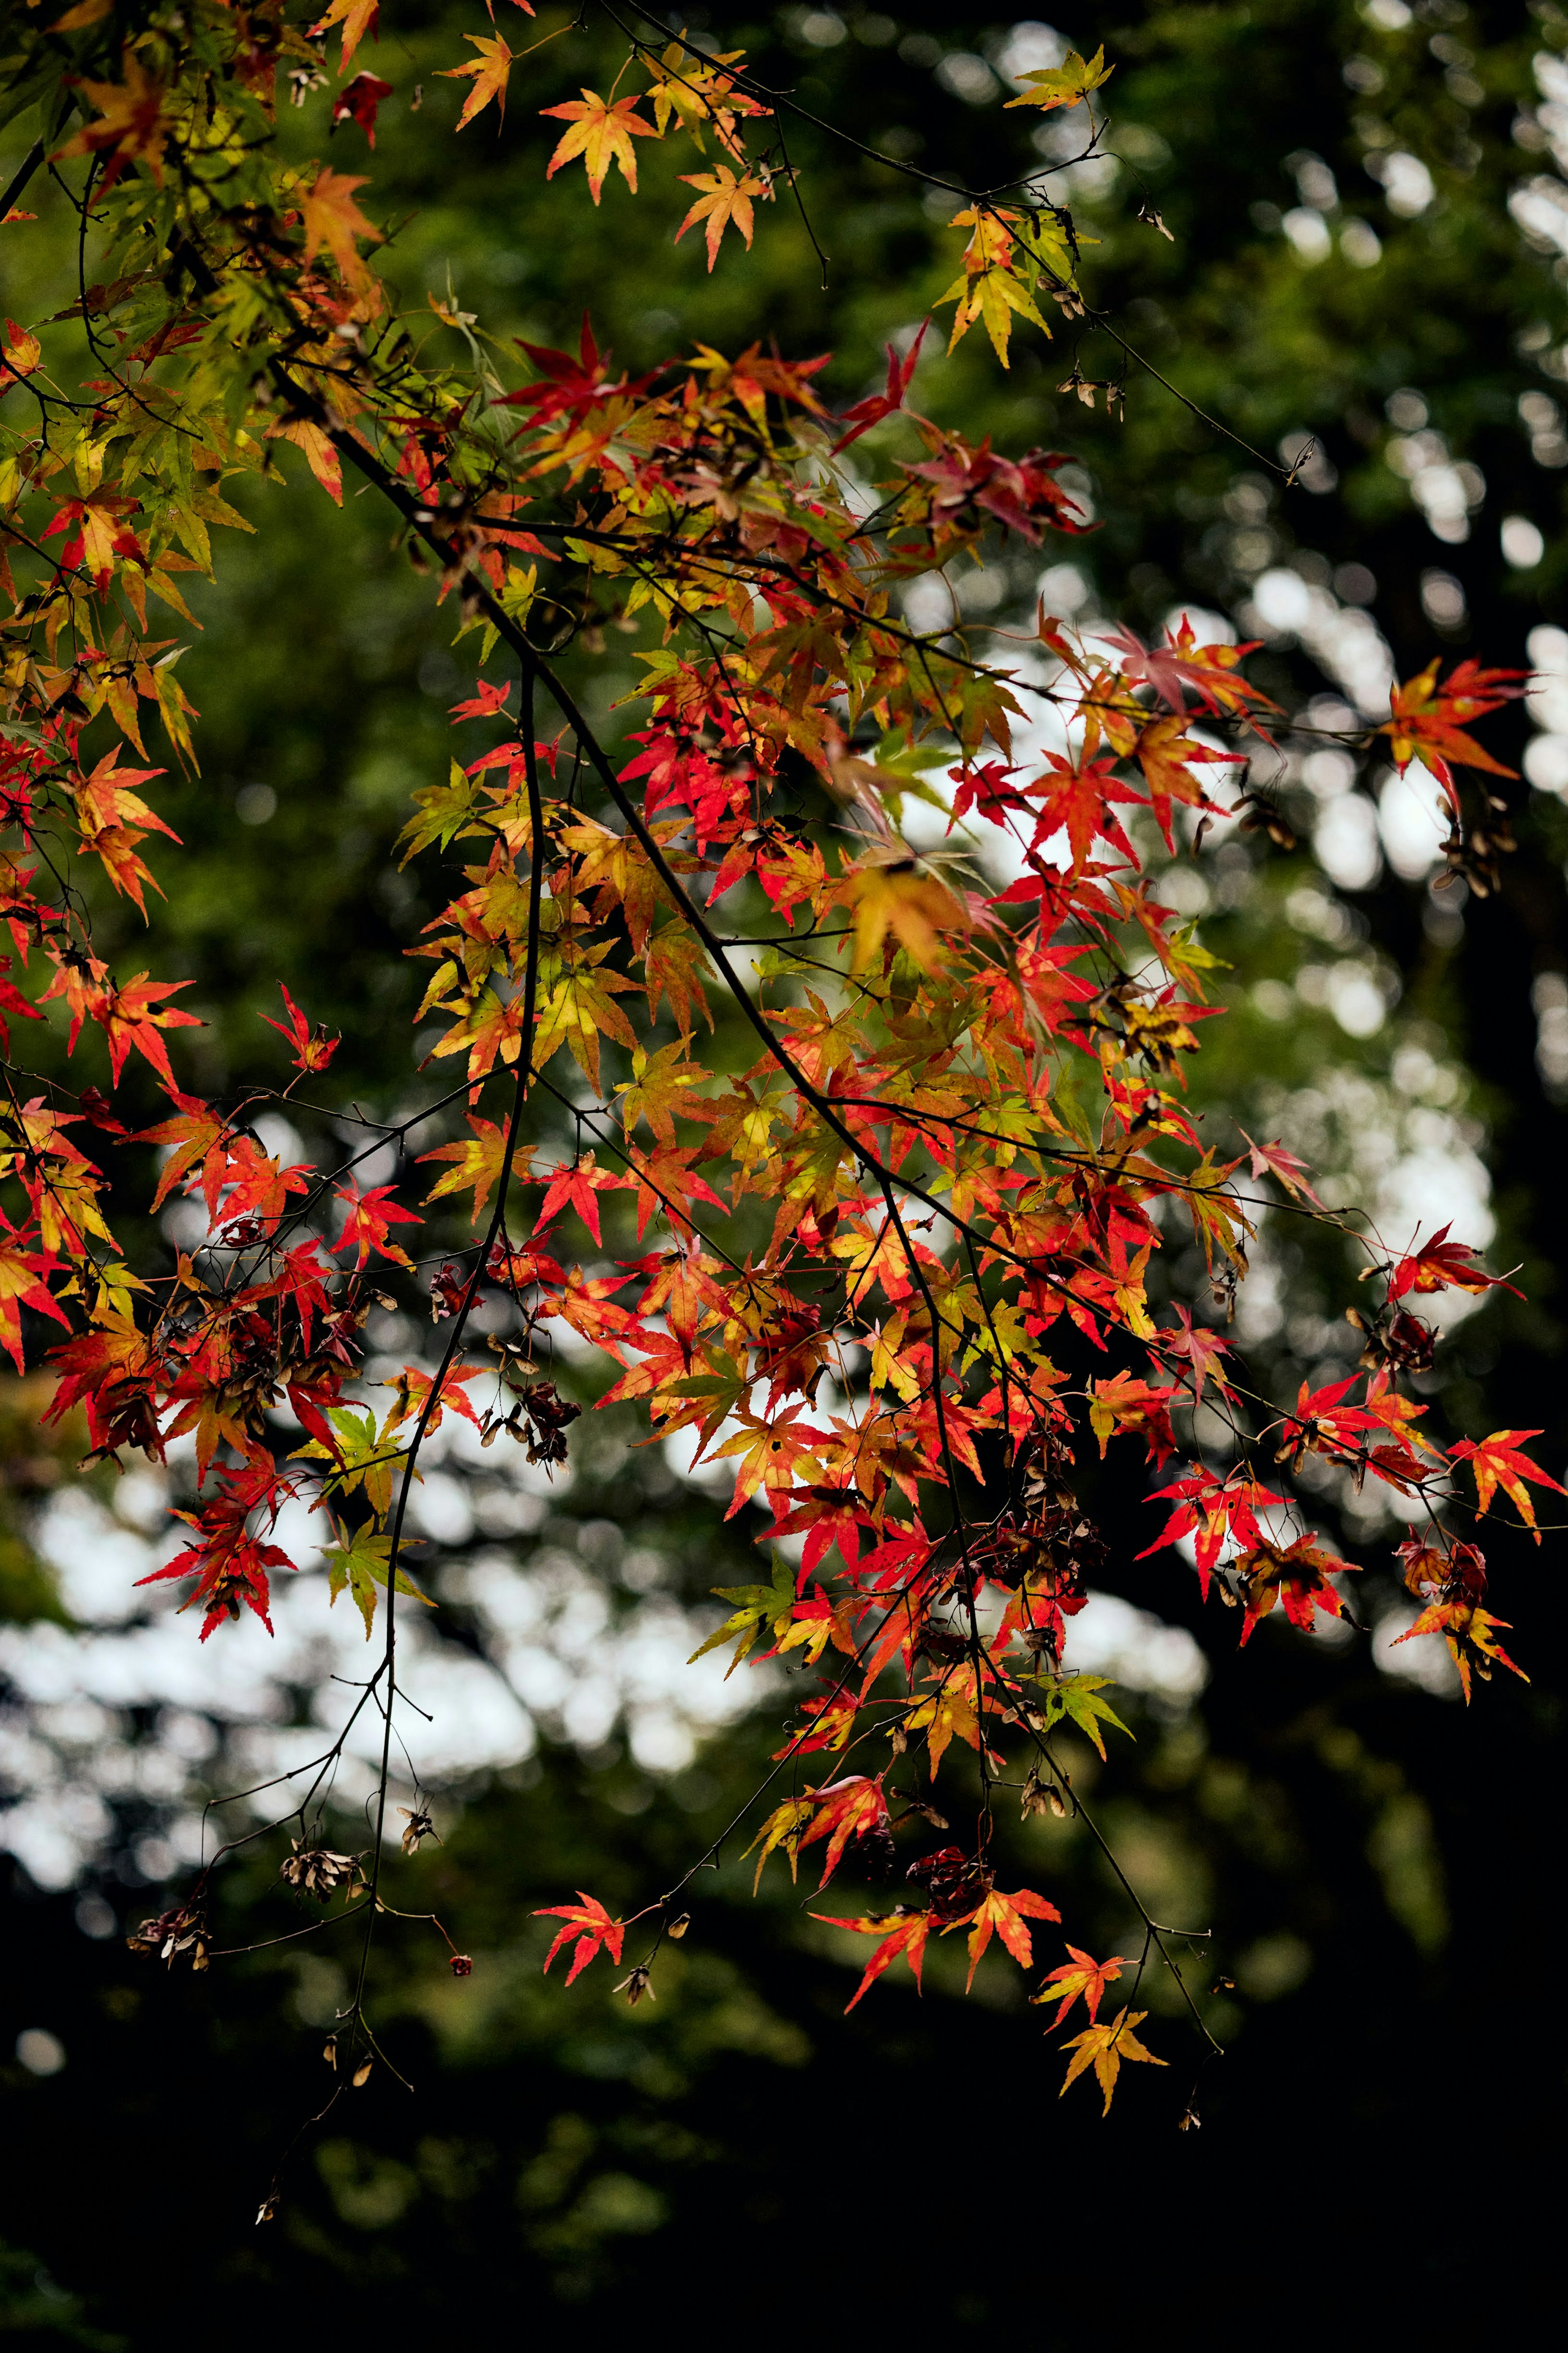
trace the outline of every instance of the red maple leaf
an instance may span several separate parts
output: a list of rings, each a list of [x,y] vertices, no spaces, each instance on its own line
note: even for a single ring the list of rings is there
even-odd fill
[[[956,1927],[973,1923],[967,1944],[970,1963],[965,1992],[971,1988],[977,1965],[995,1932],[1013,1958],[1026,1968],[1032,1965],[1032,1947],[1027,1917],[1059,1922],[1060,1912],[1045,1898],[1026,1888],[1009,1895],[991,1888],[974,1912],[947,1926]]]
[[[1492,1287],[1507,1287],[1518,1297],[1523,1296],[1506,1278],[1491,1276],[1473,1262],[1469,1246],[1447,1241],[1451,1225],[1445,1225],[1424,1246],[1417,1240],[1411,1254],[1399,1261],[1389,1280],[1389,1299],[1395,1300],[1411,1291],[1427,1294],[1447,1287],[1457,1287],[1477,1295]]]
[[[887,346],[888,370],[885,392],[866,397],[845,411],[840,421],[851,427],[834,446],[834,455],[844,449],[882,419],[902,408],[921,355],[921,347],[930,323],[929,317],[922,324],[906,355],[901,359],[893,344]]]
[[[197,1583],[180,1609],[202,1602],[205,1612],[200,1636],[203,1642],[224,1619],[237,1620],[243,1604],[272,1631],[268,1609],[268,1569],[295,1567],[288,1555],[249,1531],[250,1514],[264,1510],[268,1531],[275,1523],[281,1503],[297,1492],[290,1483],[279,1478],[270,1460],[235,1470],[220,1466],[217,1475],[222,1492],[192,1511],[174,1514],[197,1532],[199,1541],[151,1575],[137,1581],[138,1586],[195,1576]]]
[[[310,1025],[306,1017],[291,997],[286,985],[279,983],[289,1017],[287,1023],[267,1016],[258,1017],[294,1045],[293,1065],[301,1071],[318,1072],[326,1070],[338,1050],[341,1039],[329,1039],[324,1024]]]
[[[332,130],[343,120],[351,119],[365,132],[370,148],[374,149],[376,118],[380,104],[393,95],[395,86],[363,69],[340,90],[333,101],[331,119]]]
[[[900,1955],[908,1961],[919,1990],[925,1947],[932,1915],[925,1910],[889,1916],[847,1919],[813,1914],[812,1917],[856,1933],[884,1936],[871,1957],[858,1988],[846,2007],[846,2015],[856,2006],[878,1977]]]
[[[604,1949],[617,1966],[621,1959],[626,1924],[621,1919],[613,1919],[597,1900],[579,1889],[579,1905],[542,1907],[532,1916],[559,1918],[566,1924],[556,1934],[542,1966],[546,1974],[558,1951],[577,1934],[578,1939],[565,1982],[569,1987],[582,1970]]]
[[[348,1213],[343,1229],[338,1240],[330,1246],[335,1253],[353,1247],[357,1251],[357,1265],[363,1270],[373,1251],[407,1268],[413,1264],[400,1246],[387,1240],[389,1229],[394,1223],[420,1223],[416,1214],[401,1208],[390,1199],[392,1187],[376,1187],[361,1196],[356,1180],[351,1178],[349,1186],[335,1188],[335,1198],[344,1203]]]

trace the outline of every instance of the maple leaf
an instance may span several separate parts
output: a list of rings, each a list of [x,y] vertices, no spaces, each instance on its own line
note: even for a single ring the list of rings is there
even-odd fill
[[[363,237],[371,242],[381,242],[383,233],[363,215],[353,201],[353,190],[367,184],[363,176],[343,175],[321,165],[310,188],[300,193],[300,205],[305,237],[303,258],[308,264],[323,247],[330,252],[344,279],[352,283],[364,280],[366,273],[356,249],[355,238]]]
[[[333,130],[341,121],[351,119],[365,132],[370,148],[374,149],[377,114],[380,105],[394,93],[394,86],[362,69],[334,98],[331,119]]]
[[[471,1223],[477,1227],[490,1194],[499,1180],[505,1155],[505,1132],[496,1124],[472,1113],[467,1115],[473,1136],[440,1146],[419,1155],[419,1162],[447,1161],[457,1164],[437,1181],[425,1199],[425,1207],[448,1195],[473,1189],[475,1197]],[[519,1145],[514,1159],[514,1173],[526,1181],[527,1168],[535,1146],[526,1144]]]
[[[283,1501],[296,1493],[289,1483],[279,1479],[269,1457],[265,1462],[218,1471],[219,1493],[190,1511],[178,1510],[174,1515],[197,1531],[199,1542],[138,1582],[138,1586],[196,1576],[197,1583],[180,1609],[200,1602],[205,1609],[200,1638],[204,1643],[224,1619],[237,1620],[246,1606],[272,1631],[268,1610],[268,1570],[295,1565],[279,1548],[261,1542],[249,1527],[251,1514],[263,1509],[271,1525]]]
[[[800,1798],[785,1801],[769,1817],[746,1853],[762,1845],[753,1892],[769,1853],[781,1847],[789,1855],[793,1881],[800,1851],[822,1839],[829,1841],[817,1892],[830,1881],[850,1838],[887,1836],[888,1811],[881,1777],[854,1776],[803,1792]]]
[[[119,1082],[128,1054],[133,1046],[173,1090],[174,1077],[161,1032],[179,1026],[204,1026],[197,1017],[169,1006],[159,1008],[159,1001],[193,984],[188,981],[153,984],[144,971],[137,975],[122,989],[102,988],[86,1008],[104,1030],[114,1083]],[[65,993],[52,982],[45,996]]]
[[[152,1206],[154,1215],[175,1186],[186,1177],[198,1161],[204,1164],[203,1190],[210,1222],[215,1222],[226,1160],[224,1144],[228,1132],[226,1121],[202,1099],[171,1092],[179,1116],[136,1134],[131,1141],[153,1143],[168,1149]]]
[[[4,387],[7,380],[19,381],[35,372],[42,363],[42,347],[37,337],[8,318],[5,323],[6,350],[0,361],[0,388]]]
[[[438,1397],[426,1419],[426,1430],[432,1432],[438,1429],[447,1409],[454,1410],[478,1430],[483,1427],[465,1391],[467,1384],[486,1377],[486,1367],[458,1363],[448,1366],[441,1379]],[[407,1366],[380,1385],[394,1391],[395,1401],[381,1433],[383,1440],[402,1423],[419,1413],[429,1397],[433,1384],[431,1375],[416,1366]]]
[[[797,1469],[804,1463],[817,1471],[822,1467],[818,1448],[824,1433],[809,1424],[795,1427],[805,1404],[798,1404],[771,1419],[761,1419],[745,1408],[738,1417],[743,1428],[717,1450],[717,1460],[736,1455],[742,1457],[737,1471],[735,1494],[725,1518],[732,1518],[761,1486],[769,1499],[784,1494],[793,1486]]]
[[[339,74],[345,73],[361,42],[367,37],[378,39],[379,0],[331,0],[331,5],[322,18],[310,27],[310,37],[320,39],[334,26],[342,26]]]
[[[69,1329],[69,1319],[47,1288],[46,1277],[56,1270],[57,1262],[50,1252],[29,1251],[17,1239],[16,1230],[0,1212],[0,1231],[7,1238],[0,1241],[0,1343],[10,1356],[19,1377],[26,1371],[20,1314],[22,1305],[47,1315]]]
[[[728,165],[720,165],[714,174],[679,175],[684,183],[704,193],[692,204],[675,237],[678,244],[688,229],[699,220],[705,220],[709,273],[713,269],[725,229],[731,225],[739,228],[749,249],[753,240],[753,197],[772,197],[772,183],[748,171],[739,177]]]
[[[753,1883],[753,1895],[759,1891],[762,1873],[771,1853],[782,1848],[790,1861],[792,1882],[797,1878],[797,1856],[801,1838],[815,1811],[813,1798],[809,1796],[784,1800],[768,1815],[745,1854],[761,1849]]]
[[[1153,1386],[1122,1370],[1112,1377],[1091,1382],[1090,1426],[1099,1441],[1103,1461],[1110,1438],[1120,1430],[1144,1434],[1152,1463],[1158,1468],[1175,1449],[1169,1417],[1171,1403],[1180,1393],[1172,1386]]]
[[[1281,1601],[1288,1619],[1302,1631],[1311,1631],[1317,1612],[1338,1619],[1343,1616],[1343,1600],[1329,1578],[1333,1575],[1356,1573],[1356,1566],[1329,1553],[1308,1535],[1283,1548],[1265,1541],[1243,1554],[1232,1566],[1247,1604],[1239,1639],[1245,1646],[1258,1623]]]
[[[1272,1174],[1292,1198],[1304,1198],[1321,1209],[1325,1207],[1307,1180],[1304,1164],[1278,1141],[1263,1146],[1258,1144],[1241,1128],[1240,1132],[1250,1150],[1250,1174],[1256,1181],[1266,1173]]]
[[[167,87],[147,73],[132,48],[127,46],[121,56],[121,83],[101,83],[83,79],[77,87],[100,112],[54,153],[53,162],[80,153],[104,158],[99,183],[100,194],[106,192],[133,161],[143,161],[156,185],[163,185],[163,160],[171,129],[163,111]]]
[[[658,1049],[651,1058],[639,1046],[633,1050],[633,1081],[616,1085],[616,1092],[624,1098],[623,1117],[627,1134],[644,1118],[665,1147],[675,1146],[674,1116],[695,1118],[712,1115],[710,1104],[690,1092],[710,1075],[703,1066],[685,1060],[679,1040]]]
[[[1174,855],[1172,806],[1175,802],[1213,814],[1224,814],[1221,805],[1209,800],[1193,770],[1195,765],[1242,763],[1245,756],[1211,748],[1186,733],[1184,718],[1174,715],[1153,720],[1140,731],[1135,754],[1149,788],[1149,800],[1168,849]]]
[[[864,399],[845,411],[839,421],[853,427],[833,446],[836,455],[885,417],[902,409],[916,370],[930,321],[923,322],[906,355],[900,358],[894,345],[887,345],[888,371],[885,392]]]
[[[1034,1892],[1024,1888],[1009,1895],[993,1888],[985,1894],[974,1914],[966,1916],[973,1922],[967,1941],[969,1969],[965,1990],[970,1990],[978,1963],[995,1932],[1013,1958],[1024,1968],[1032,1965],[1032,1943],[1026,1918],[1058,1921],[1061,1915],[1056,1906]],[[967,1925],[963,1920],[949,1924],[953,1926]]]
[[[1172,1306],[1181,1326],[1180,1337],[1162,1330],[1158,1337],[1162,1354],[1185,1359],[1195,1404],[1202,1399],[1205,1380],[1212,1377],[1217,1389],[1226,1395],[1234,1393],[1219,1364],[1228,1350],[1216,1333],[1194,1324],[1190,1310],[1179,1303]]]
[[[1047,753],[1046,768],[1031,794],[1040,803],[1033,846],[1039,847],[1056,831],[1066,828],[1075,873],[1083,871],[1097,839],[1108,839],[1131,865],[1137,864],[1135,851],[1114,811],[1113,803],[1138,803],[1139,794],[1113,776],[1114,762],[1104,758],[1079,765]]]
[[[329,1570],[329,1607],[346,1588],[362,1614],[367,1641],[373,1630],[378,1588],[384,1590],[388,1575],[391,1538],[389,1531],[374,1529],[368,1522],[351,1530],[334,1527],[334,1540],[321,1547]],[[434,1604],[400,1567],[395,1578],[395,1590],[433,1608]]]
[[[294,1068],[305,1072],[319,1072],[328,1068],[342,1039],[328,1039],[324,1024],[316,1024],[313,1029],[303,1013],[291,997],[286,985],[279,985],[289,1018],[287,1023],[264,1015],[259,1017],[292,1044],[295,1050],[292,1059]]]
[[[1037,2005],[1059,2001],[1050,2030],[1060,2026],[1076,2000],[1082,1997],[1091,2026],[1097,2020],[1099,2006],[1107,1985],[1118,1979],[1128,1957],[1114,1955],[1102,1963],[1096,1962],[1089,1953],[1068,1944],[1069,1961],[1048,1973],[1045,1988],[1030,2000]]]
[[[605,1188],[617,1188],[625,1182],[612,1171],[601,1171],[596,1166],[595,1155],[591,1153],[572,1163],[560,1165],[553,1173],[537,1214],[540,1226],[547,1225],[563,1206],[570,1205],[579,1213],[596,1244],[603,1244],[597,1193]]]
[[[1435,658],[1417,677],[1394,688],[1390,697],[1393,717],[1376,732],[1389,735],[1397,769],[1402,775],[1411,761],[1418,756],[1441,786],[1457,818],[1460,813],[1459,797],[1452,776],[1452,765],[1468,765],[1510,778],[1518,773],[1494,759],[1460,724],[1498,708],[1504,700],[1519,698],[1531,673],[1524,671],[1480,669],[1472,659],[1459,664],[1444,685],[1438,685],[1439,659]]]
[[[313,475],[336,505],[342,506],[341,457],[335,444],[321,425],[308,418],[296,418],[276,424],[268,429],[267,438],[281,438],[300,448]]]
[[[1149,2052],[1138,2041],[1133,2031],[1148,2014],[1123,2009],[1112,2022],[1103,2025],[1093,2025],[1068,2042],[1063,2047],[1075,2052],[1060,2091],[1063,2094],[1079,2075],[1091,2065],[1104,2095],[1103,2116],[1109,2113],[1122,2061],[1142,2062],[1163,2066],[1169,2063]]]
[[[637,192],[637,164],[633,139],[637,136],[658,136],[655,127],[636,112],[636,96],[610,102],[590,89],[583,88],[582,99],[541,111],[543,115],[564,120],[571,125],[556,147],[546,172],[547,180],[564,164],[581,155],[584,160],[592,200],[598,206],[603,185],[612,162],[617,164],[631,192]]]
[[[459,132],[493,100],[498,103],[498,116],[503,121],[510,71],[517,58],[503,37],[485,37],[467,33],[462,37],[479,52],[476,59],[443,71],[442,78],[471,78],[474,85],[466,98],[455,129]]]
[[[651,1216],[662,1211],[673,1223],[689,1222],[691,1204],[708,1204],[726,1214],[731,1207],[690,1166],[699,1156],[695,1148],[674,1150],[662,1149],[649,1155],[632,1145],[626,1184],[636,1188],[637,1196],[637,1239],[641,1241]]]
[[[1008,108],[1035,105],[1046,111],[1075,105],[1108,80],[1115,68],[1104,65],[1102,46],[1088,62],[1078,52],[1070,52],[1059,67],[1029,70],[1018,78],[1028,86],[1020,95],[1006,102]]]
[[[1439,1599],[1430,1601],[1405,1632],[1394,1638],[1395,1644],[1432,1632],[1442,1634],[1458,1675],[1465,1704],[1470,1704],[1472,1671],[1489,1680],[1492,1664],[1502,1664],[1526,1683],[1531,1680],[1496,1641],[1497,1630],[1509,1630],[1510,1621],[1501,1620],[1468,1599]]]
[[[891,1916],[847,1919],[813,1914],[812,1918],[857,1933],[882,1936],[883,1939],[870,1958],[859,1984],[845,2009],[847,2016],[874,1982],[900,1956],[908,1961],[919,1990],[931,1915],[924,1910],[905,1913],[896,1912]]]
[[[703,977],[711,976],[705,951],[698,941],[681,935],[677,926],[671,926],[651,938],[646,955],[649,1018],[657,1018],[661,998],[667,999],[684,1040],[689,1039],[694,1027],[693,1009],[712,1028],[712,1018],[702,986]]]
[[[974,1669],[969,1665],[947,1674],[935,1693],[921,1700],[901,1720],[905,1736],[923,1730],[926,1734],[929,1769],[933,1781],[954,1735],[978,1752],[982,1744],[981,1724],[974,1699]]]
[[[537,1909],[532,1916],[559,1918],[566,1924],[557,1933],[542,1964],[546,1974],[558,1951],[576,1935],[578,1938],[565,1982],[568,1987],[602,1949],[615,1964],[620,1964],[626,1923],[611,1917],[597,1900],[580,1889],[578,1905],[565,1905]]]
[[[1070,1721],[1091,1740],[1103,1759],[1107,1755],[1101,1727],[1104,1723],[1134,1737],[1100,1693],[1110,1685],[1110,1678],[1082,1673],[1055,1677],[1046,1688],[1040,1714],[1042,1730],[1047,1732],[1059,1721]]]
[[[1476,1480],[1479,1514],[1485,1514],[1490,1508],[1497,1487],[1500,1485],[1515,1504],[1538,1546],[1541,1540],[1532,1504],[1524,1482],[1528,1480],[1561,1493],[1568,1492],[1520,1451],[1519,1442],[1542,1435],[1540,1430],[1496,1431],[1479,1442],[1458,1440],[1449,1450],[1450,1460],[1469,1461]]]
[[[393,1188],[388,1185],[360,1194],[357,1179],[351,1178],[349,1186],[335,1187],[335,1198],[344,1204],[347,1215],[342,1234],[330,1247],[336,1252],[353,1248],[357,1252],[357,1266],[363,1270],[373,1251],[407,1268],[413,1264],[400,1246],[388,1240],[389,1229],[395,1222],[419,1223],[417,1215],[396,1205],[390,1198]]]
[[[936,877],[921,872],[911,857],[901,860],[851,869],[840,888],[845,901],[855,912],[855,966],[860,970],[879,958],[889,933],[923,970],[932,971],[945,960],[950,942],[970,930],[970,920],[964,905]]]
[[[1447,1240],[1452,1225],[1445,1225],[1423,1246],[1417,1240],[1411,1253],[1398,1261],[1389,1280],[1389,1299],[1395,1300],[1413,1290],[1419,1293],[1430,1293],[1446,1287],[1455,1287],[1478,1295],[1493,1287],[1504,1287],[1523,1297],[1506,1278],[1491,1276],[1473,1262],[1469,1247]]]
[[[774,1556],[772,1585],[713,1589],[717,1597],[738,1605],[729,1619],[710,1634],[689,1657],[689,1664],[728,1641],[734,1641],[737,1647],[725,1678],[726,1682],[764,1630],[772,1630],[775,1638],[787,1630],[792,1620],[795,1598],[795,1573],[787,1562]]]
[[[1204,1598],[1207,1597],[1210,1574],[1229,1537],[1241,1548],[1262,1541],[1257,1515],[1258,1509],[1281,1504],[1284,1499],[1237,1471],[1223,1478],[1205,1465],[1199,1465],[1185,1478],[1152,1493],[1152,1499],[1174,1498],[1179,1501],[1160,1535],[1137,1557],[1143,1558],[1190,1534],[1195,1536],[1195,1556]]]
[[[0,1051],[8,1055],[10,1050],[10,1033],[7,1015],[36,1021],[45,1018],[37,1007],[28,1002],[9,980],[0,976]],[[0,955],[0,976],[9,971],[11,959],[8,955]]]

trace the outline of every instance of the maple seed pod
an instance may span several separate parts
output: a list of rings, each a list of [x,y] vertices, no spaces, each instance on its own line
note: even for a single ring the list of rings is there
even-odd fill
[[[1178,2121],[1177,2129],[1184,2133],[1192,2129],[1201,2129],[1202,2119],[1194,2108],[1189,2105]]]
[[[425,1837],[435,1837],[437,1844],[443,1843],[435,1830],[432,1817],[425,1808],[409,1809],[401,1806],[396,1810],[405,1820],[406,1827],[401,1837],[402,1852],[405,1857],[415,1852]]]
[[[338,2046],[336,2034],[328,2037],[322,2050],[322,2060],[336,2071]]]
[[[373,2061],[367,2057],[353,2073],[352,2080],[353,2088],[363,2087],[372,2073]]]
[[[472,1974],[473,1965],[470,1956],[455,1953],[449,1957],[449,1966],[455,1977],[465,1978]]]
[[[667,1936],[678,1941],[685,1936],[690,1923],[690,1915],[684,1913],[676,1919],[668,1923],[666,1931]]]
[[[651,1985],[651,1969],[647,1963],[637,1965],[614,1990],[626,1993],[629,2007],[636,2007],[646,1993],[651,1999],[657,1999]]]
[[[275,2219],[279,2202],[278,2195],[274,2192],[269,2194],[263,2201],[258,2211],[256,2221],[258,2226]]]

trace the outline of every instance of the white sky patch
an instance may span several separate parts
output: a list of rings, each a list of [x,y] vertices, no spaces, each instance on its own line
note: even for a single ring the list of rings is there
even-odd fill
[[[1189,1632],[1108,1593],[1091,1589],[1081,1610],[1068,1620],[1062,1662],[1071,1672],[1102,1673],[1133,1690],[1179,1704],[1196,1700],[1207,1683],[1209,1671],[1201,1647]]]

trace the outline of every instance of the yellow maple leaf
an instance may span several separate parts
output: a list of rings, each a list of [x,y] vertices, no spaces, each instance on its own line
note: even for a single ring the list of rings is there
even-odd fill
[[[845,879],[845,894],[855,913],[855,963],[858,969],[871,964],[879,955],[889,931],[923,969],[932,970],[944,959],[943,935],[969,930],[969,918],[962,902],[937,879],[921,871],[912,859],[859,868]]]
[[[345,73],[360,44],[367,35],[374,38],[378,37],[379,0],[331,0],[331,4],[321,19],[310,27],[311,38],[321,38],[334,26],[342,26],[342,44],[339,72]]]
[[[1132,2031],[1148,2013],[1121,2010],[1112,2022],[1092,2026],[1070,2040],[1064,2047],[1075,2052],[1061,2088],[1062,2094],[1080,2073],[1092,2065],[1104,2096],[1103,2115],[1109,2112],[1122,2061],[1140,2062],[1163,2066],[1169,2063],[1149,2052],[1138,2041]]]
[[[308,264],[323,247],[329,250],[345,280],[363,280],[366,273],[354,244],[357,237],[380,242],[383,233],[364,216],[353,201],[353,191],[366,183],[363,176],[340,174],[323,165],[310,190],[301,194],[300,203],[305,235],[304,259]]]
[[[156,185],[163,186],[163,159],[169,130],[163,114],[165,86],[147,74],[133,52],[127,47],[122,59],[123,82],[101,83],[82,79],[78,88],[100,111],[57,152],[51,162],[79,154],[95,154],[105,158],[99,193],[105,192],[133,160],[144,161]]]
[[[584,87],[581,100],[540,111],[545,115],[565,120],[571,125],[557,145],[546,172],[547,180],[565,164],[580,156],[585,161],[590,192],[595,206],[599,204],[603,185],[612,162],[617,164],[630,190],[635,193],[637,185],[636,154],[632,142],[634,136],[659,136],[654,126],[636,113],[636,96],[610,102],[593,90]]]
[[[752,247],[754,218],[752,198],[772,196],[771,184],[750,173],[739,177],[730,167],[721,164],[714,174],[680,175],[684,184],[703,192],[690,207],[673,241],[679,242],[689,227],[700,219],[705,221],[709,273],[712,271],[725,229],[732,225],[740,229],[748,248]]]
[[[1060,67],[1030,71],[1020,78],[1032,87],[1007,102],[1007,107],[1037,106],[1046,111],[1075,105],[1107,80],[1115,69],[1104,65],[1102,46],[1088,62],[1076,52],[1070,52]]]
[[[510,67],[516,58],[503,37],[498,35],[491,39],[473,35],[463,36],[479,53],[476,59],[444,72],[441,78],[472,78],[474,86],[466,99],[456,127],[459,132],[492,100],[497,100],[500,118],[504,119],[505,101]]]

